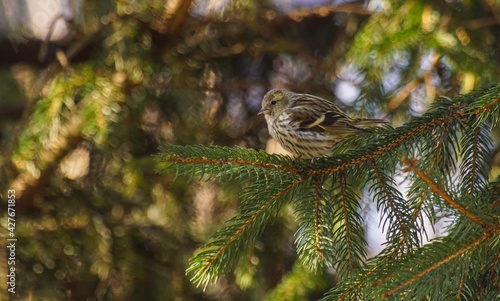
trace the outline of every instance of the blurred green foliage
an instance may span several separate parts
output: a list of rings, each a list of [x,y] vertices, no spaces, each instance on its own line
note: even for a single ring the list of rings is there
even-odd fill
[[[263,117],[257,116],[262,96],[267,90],[278,87],[337,99],[339,105],[360,115],[387,115],[398,125],[413,115],[420,115],[436,95],[455,96],[499,79],[500,3],[493,1],[358,1],[321,6],[294,7],[279,1],[97,1],[87,0],[82,13],[85,26],[78,26],[72,42],[58,49],[70,61],[66,67],[55,55],[46,67],[20,62],[6,65],[0,69],[0,139],[0,197],[5,201],[7,188],[16,189],[17,281],[16,297],[21,299],[56,300],[316,300],[335,282],[330,270],[316,275],[296,263],[293,239],[297,226],[288,210],[269,227],[236,270],[205,291],[195,287],[185,275],[188,260],[196,249],[238,209],[239,183],[173,181],[172,177],[156,174],[153,156],[163,143],[221,145],[264,149],[269,138]],[[6,272],[6,254],[3,250],[0,266]],[[9,297],[2,277],[2,299]],[[1,40],[2,47],[11,47],[8,40]]]

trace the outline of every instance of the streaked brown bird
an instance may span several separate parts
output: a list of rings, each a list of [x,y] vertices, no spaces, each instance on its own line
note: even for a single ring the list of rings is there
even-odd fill
[[[380,119],[372,119],[354,118],[349,116],[343,112],[335,105],[329,101],[316,96],[305,94],[299,94],[285,90],[279,89],[275,89],[268,92],[264,97],[262,101],[262,107],[257,114],[264,114],[271,136],[279,142],[281,146],[295,156],[300,157],[312,158],[321,157],[329,153],[333,146],[348,134],[359,132],[370,132],[364,129],[370,126],[387,122]]]

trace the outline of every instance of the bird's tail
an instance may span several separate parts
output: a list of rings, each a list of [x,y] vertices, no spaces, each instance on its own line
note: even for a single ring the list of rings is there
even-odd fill
[[[384,124],[388,123],[388,121],[381,119],[368,119],[358,118],[357,120],[356,118],[353,124],[356,125],[369,125],[380,124]]]

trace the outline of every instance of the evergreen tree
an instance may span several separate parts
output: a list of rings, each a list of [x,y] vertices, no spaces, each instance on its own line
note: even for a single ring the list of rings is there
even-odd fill
[[[0,1],[0,199],[6,201],[9,189],[16,191],[16,298],[58,300],[266,300],[371,299],[422,295],[457,300],[494,300],[497,293],[497,179],[499,173],[497,111],[499,69],[500,25],[498,1],[379,1],[319,2],[234,0],[228,1],[149,1],[78,0],[53,2],[69,4],[66,11],[47,13],[57,5],[42,5],[38,11],[24,1]],[[362,117],[385,117],[393,127],[376,128],[373,135],[355,135],[336,146],[331,157],[313,162],[259,151],[273,148],[263,118],[257,115],[263,94],[276,87],[330,99],[349,114]],[[365,209],[368,203],[377,207],[387,240],[384,251],[374,257],[367,255]],[[443,236],[424,246],[426,239],[440,223],[447,226]],[[37,40],[30,30],[41,32],[40,20],[47,21],[47,36]],[[72,32],[64,41],[55,41],[62,23]],[[8,254],[0,251],[0,272],[6,276]],[[9,234],[8,224],[3,222],[2,238]],[[2,289],[0,299],[13,297]],[[24,26],[16,29],[9,20]],[[0,215],[6,222],[6,209]]]
[[[288,157],[239,148],[167,145],[158,157],[162,172],[174,171],[201,180],[236,178],[246,184],[241,196],[242,205],[227,225],[214,233],[211,240],[191,259],[188,271],[193,274],[193,281],[206,286],[233,267],[242,254],[252,247],[258,237],[286,203],[291,203],[300,226],[296,239],[297,251],[304,265],[314,270],[324,266],[332,266],[338,276],[338,284],[330,290],[324,300],[375,300],[387,298],[415,300],[465,299],[492,300],[499,296],[496,276],[499,266],[500,246],[498,242],[500,207],[498,202],[500,178],[489,181],[492,156],[491,127],[499,122],[498,102],[500,95],[500,84],[486,89],[478,90],[455,99],[439,98],[427,113],[395,129],[388,127],[377,130],[376,134],[355,134],[336,147],[348,151],[312,162],[308,160],[292,160]],[[381,214],[380,224],[386,226],[387,242],[382,252],[371,259],[366,257],[365,225],[360,214],[360,193],[367,189]],[[423,245],[422,236],[423,227],[420,222],[425,217],[436,223],[444,218],[448,220],[445,236]],[[395,176],[404,176],[410,187],[404,196],[396,187]]]

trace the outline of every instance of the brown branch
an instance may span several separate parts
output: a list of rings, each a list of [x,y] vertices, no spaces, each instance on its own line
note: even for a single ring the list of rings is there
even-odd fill
[[[422,204],[423,206],[423,201],[422,201],[425,195],[425,191],[420,198],[420,204],[415,210],[412,216],[415,220],[417,218],[421,210]],[[375,286],[377,286],[384,281],[390,278],[394,277],[394,275],[391,275],[384,277],[384,279],[383,279],[374,285]],[[386,257],[386,261],[389,258],[394,258],[395,254],[396,254],[397,248],[395,248],[393,252],[389,255],[391,256]],[[404,241],[405,237],[401,237],[398,247],[402,245]]]
[[[493,17],[486,17],[484,18],[475,19],[464,23],[466,28],[473,30],[475,30],[487,27],[495,26],[498,24],[497,20]]]
[[[316,246],[316,250],[319,254],[319,258],[323,258],[323,255],[321,249],[319,235],[319,184],[319,179],[317,176],[315,179],[315,232]]]
[[[345,180],[343,172],[339,172],[339,182],[341,191],[342,203],[344,217],[344,221],[346,232],[347,247],[350,248],[351,246],[351,242],[349,224],[348,219],[347,206],[345,196],[345,190],[344,183],[345,185]],[[351,275],[353,273],[354,269],[354,261],[352,257],[352,252],[349,251],[349,261]]]
[[[162,13],[160,17],[158,17],[152,25],[153,28],[162,34],[166,34],[174,37],[178,35],[182,26],[185,22],[188,15],[189,10],[192,4],[193,0],[178,0],[174,9],[165,9]]]
[[[412,81],[408,83],[400,90],[398,92],[390,101],[388,105],[388,111],[384,118],[387,119],[389,115],[401,105],[405,99],[407,99],[414,90],[418,88],[419,85],[423,80],[426,84],[427,91],[428,93],[427,97],[434,97],[428,92],[431,91],[429,84],[431,82],[429,79],[432,75],[434,69],[440,57],[439,55],[433,54],[430,58],[430,66],[428,70],[417,78]]]
[[[498,278],[497,272],[494,272],[493,276],[494,278],[493,280],[499,291],[500,291],[500,284]],[[500,252],[497,256],[497,257],[494,264],[491,268],[492,269],[493,269],[498,266],[498,263],[500,259]]]
[[[437,125],[443,125],[450,122],[455,119],[463,116],[464,112],[459,105],[454,105],[457,107],[457,111],[454,112],[436,119],[428,123],[422,125],[416,128],[412,129],[398,137],[375,150],[371,152],[368,152],[362,156],[345,162],[337,166],[324,169],[314,170],[309,171],[309,176],[312,176],[316,174],[329,174],[345,170],[356,165],[361,164],[369,160],[385,153],[399,146],[403,143],[412,138],[428,130],[433,128]]]
[[[481,113],[489,111],[491,106],[500,101],[500,98],[498,98],[496,99],[489,104],[484,106],[480,109],[475,112],[476,115],[481,114]]]
[[[228,248],[231,243],[243,233],[243,232],[255,219],[264,210],[274,201],[296,186],[303,181],[299,179],[294,182],[287,187],[282,191],[272,197],[272,198],[259,208],[256,213],[252,215],[238,231],[230,238],[228,242],[221,247],[216,254],[214,254],[211,258],[206,260],[206,265],[199,272],[204,272],[216,258],[220,256],[224,250]]]
[[[433,192],[437,193],[451,206],[470,219],[479,224],[485,227],[490,227],[490,225],[485,221],[481,219],[474,215],[461,205],[454,200],[447,194],[436,184],[428,177],[421,171],[416,167],[414,163],[403,156],[402,161],[426,183],[431,188]]]
[[[383,191],[386,196],[392,211],[394,212],[397,222],[404,236],[406,236],[406,231],[401,222],[401,219],[398,214],[397,211],[394,206],[394,203],[390,195],[387,191],[385,184],[376,165],[374,160],[370,159],[371,164],[376,176],[382,187]]]
[[[400,240],[398,248],[393,251],[391,257],[395,255],[397,250],[404,242],[408,236],[407,235],[406,229],[403,227],[400,216],[394,206],[394,203],[390,195],[387,191],[386,187],[376,166],[375,162],[372,158],[370,161],[377,178],[380,183],[389,203],[391,209],[395,216],[400,229],[403,235]]]
[[[441,138],[444,136],[440,136],[440,138],[437,142],[436,144],[433,161],[431,168],[436,164],[439,157],[439,153],[441,149],[442,145],[442,141]],[[446,137],[449,134],[450,128],[447,128],[446,131]]]
[[[382,295],[382,298],[390,297],[392,294],[409,285],[415,281],[450,261],[451,260],[464,253],[471,249],[473,247],[484,241],[489,239],[496,232],[492,231],[484,232],[484,235],[480,237],[464,248],[458,251],[433,265],[426,269],[420,272],[410,279],[393,289]]]
[[[500,13],[495,3],[495,1],[491,0],[486,0],[487,4],[489,5],[495,19],[498,25],[499,23],[500,25]]]
[[[459,288],[457,294],[457,301],[461,300],[460,299],[461,294],[463,287],[464,280],[466,275],[465,271],[465,267],[460,281]]]
[[[421,208],[423,204],[423,198],[425,194],[424,192],[420,198],[420,203],[418,207],[417,207],[412,215],[412,217],[416,220],[419,214],[420,214]],[[401,237],[398,246],[398,248],[394,248],[389,257],[393,259],[396,255],[398,250],[403,244],[406,239],[407,236],[405,235],[406,236]],[[424,228],[424,233],[428,239],[427,234],[427,233]]]
[[[231,164],[243,166],[254,166],[271,169],[276,169],[280,170],[294,173],[298,173],[298,169],[287,166],[265,163],[267,162],[262,162],[239,159],[235,160],[215,159],[209,159],[205,157],[200,158],[196,158],[184,157],[174,154],[165,158],[165,160],[169,162],[174,162],[178,163],[182,165],[191,163],[212,164],[217,164],[221,165]]]
[[[374,11],[366,9],[365,5],[361,4],[354,4],[344,3],[346,4],[332,5],[329,4],[321,6],[303,8],[287,13],[278,13],[273,10],[269,10],[259,19],[252,19],[253,23],[258,24],[262,24],[265,22],[272,22],[280,24],[284,23],[288,23],[292,20],[298,22],[303,20],[304,18],[313,17],[325,18],[334,13],[345,13],[370,16],[370,15],[374,14]],[[241,23],[248,22],[248,16],[238,15],[234,16],[229,16],[221,21],[219,16],[214,17],[209,15],[201,20],[201,24]]]
[[[19,197],[20,210],[27,211],[29,207],[33,205],[33,197],[42,189],[46,186],[56,169],[54,167],[70,150],[74,149],[83,138],[81,135],[82,121],[75,113],[68,122],[64,124],[59,132],[59,139],[53,140],[39,155],[35,165],[41,169],[41,173],[38,178],[34,177],[29,171],[23,171],[14,179],[10,182],[8,187],[13,187],[16,191],[16,197]]]
[[[472,162],[471,179],[471,186],[470,190],[469,195],[472,199],[473,196],[474,190],[474,182],[476,174],[477,163],[476,162],[477,158],[478,140],[479,128],[476,128],[474,132],[473,152]]]
[[[421,81],[421,78],[417,78],[412,81],[408,83],[400,90],[398,92],[391,100],[388,105],[388,112],[385,117],[386,118],[397,108],[401,105],[404,100],[407,99],[410,94],[417,88]]]
[[[321,17],[325,17],[333,13],[340,13],[338,12],[346,13],[350,13],[362,15],[372,15],[374,12],[371,10],[366,9],[364,5],[354,4],[342,4],[338,5],[329,5],[321,6],[313,8],[308,8],[300,9],[290,14],[285,16],[297,21],[301,21],[303,18],[316,15]]]

